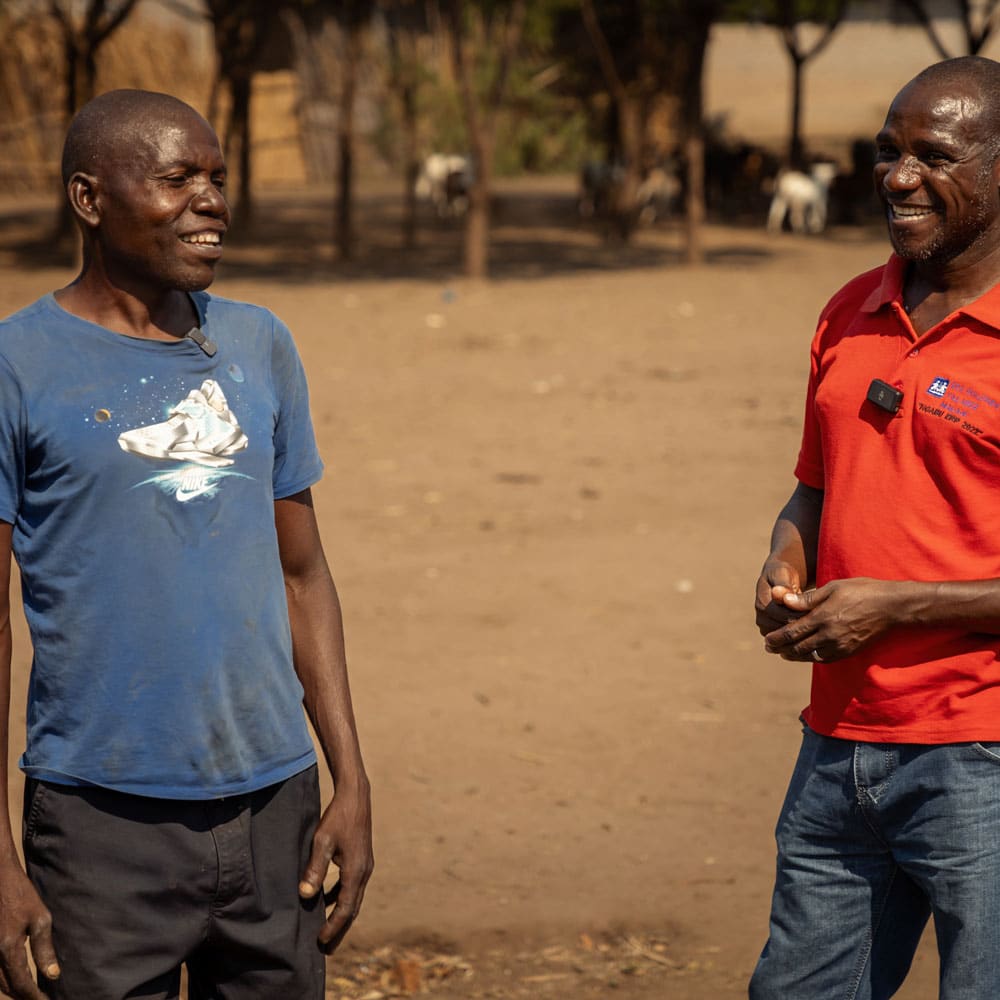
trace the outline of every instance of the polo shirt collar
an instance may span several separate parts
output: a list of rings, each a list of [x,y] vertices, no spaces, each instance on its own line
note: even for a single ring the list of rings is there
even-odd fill
[[[894,253],[884,268],[880,284],[867,297],[861,308],[862,312],[873,313],[895,301],[901,302],[907,263]],[[957,311],[995,328],[1000,328],[1000,281],[983,295],[962,307]]]

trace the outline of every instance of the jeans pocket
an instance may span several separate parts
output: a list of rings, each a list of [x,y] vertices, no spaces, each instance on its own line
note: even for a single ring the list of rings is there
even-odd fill
[[[999,766],[1000,766],[1000,742],[992,741],[985,742],[975,742],[971,744],[972,749],[979,755]]]
[[[29,844],[34,837],[42,811],[46,790],[45,786],[42,782],[35,779],[28,779],[25,786],[25,801],[23,814],[24,818],[22,835],[24,844]]]

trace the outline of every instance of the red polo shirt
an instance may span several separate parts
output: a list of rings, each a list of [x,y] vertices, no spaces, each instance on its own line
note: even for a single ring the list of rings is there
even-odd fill
[[[818,555],[817,584],[849,577],[934,581],[1000,578],[1000,285],[918,337],[903,308],[901,294],[905,262],[894,256],[887,265],[853,279],[824,309],[813,343],[804,430],[795,476],[806,485],[825,491]],[[1000,739],[1000,637],[954,628],[894,628],[848,659],[814,666],[811,701],[803,716],[815,731],[838,737],[879,742],[937,743]],[[865,400],[873,377],[903,390],[902,406],[894,416]]]

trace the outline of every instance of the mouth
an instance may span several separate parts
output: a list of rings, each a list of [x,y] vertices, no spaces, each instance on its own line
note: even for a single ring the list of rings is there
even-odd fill
[[[889,218],[894,221],[909,221],[925,219],[936,214],[935,210],[929,206],[919,205],[910,206],[898,204],[888,203],[887,208]]]
[[[211,230],[185,234],[179,237],[181,241],[200,250],[211,252],[221,253],[223,238],[223,233],[219,231]]]

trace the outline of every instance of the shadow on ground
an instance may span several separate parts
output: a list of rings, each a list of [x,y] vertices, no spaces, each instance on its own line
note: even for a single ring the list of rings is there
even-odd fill
[[[462,274],[463,221],[437,218],[427,205],[420,205],[415,245],[404,246],[402,197],[391,192],[361,194],[355,208],[355,240],[351,259],[342,259],[334,244],[334,198],[332,190],[297,190],[259,194],[253,221],[232,228],[219,274],[228,279],[262,279],[314,285],[339,279],[362,280],[398,279],[447,280]],[[663,219],[637,231],[628,243],[608,238],[599,224],[579,218],[573,187],[542,180],[535,189],[523,179],[502,189],[494,201],[489,274],[496,279],[528,279],[588,271],[607,272],[683,265],[684,237],[680,218]],[[55,239],[55,206],[50,200],[0,205],[0,261],[30,270],[74,265],[77,252],[75,239]],[[704,234],[707,264],[760,265],[791,245],[765,233],[760,219],[726,219],[725,227],[707,224]]]

